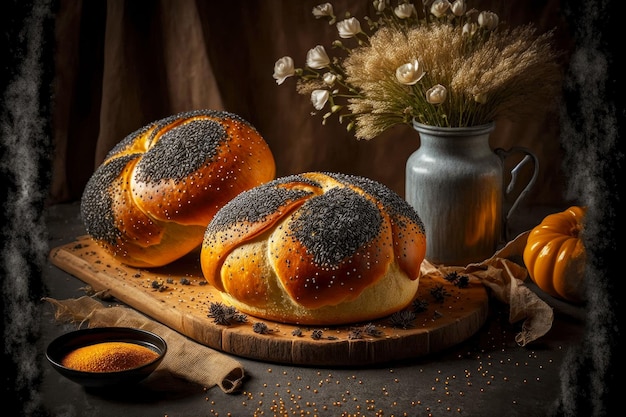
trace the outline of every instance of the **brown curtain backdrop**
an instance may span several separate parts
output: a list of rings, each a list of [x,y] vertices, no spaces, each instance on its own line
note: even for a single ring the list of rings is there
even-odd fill
[[[420,145],[417,133],[407,126],[397,127],[370,141],[358,141],[334,118],[322,127],[320,115],[311,116],[313,109],[308,96],[297,95],[293,78],[278,86],[272,77],[274,62],[285,54],[293,57],[297,67],[303,67],[307,50],[320,43],[330,51],[331,41],[337,38],[336,29],[322,20],[316,20],[310,12],[321,0],[164,0],[156,1],[134,0],[60,0],[56,16],[56,57],[53,129],[55,149],[49,203],[79,200],[87,180],[109,150],[126,135],[152,121],[180,112],[204,108],[231,111],[250,121],[264,137],[275,155],[278,176],[309,171],[335,171],[365,176],[380,181],[404,196],[404,168],[407,157]],[[539,180],[522,205],[564,205],[566,181],[562,172],[559,115],[556,110],[521,123],[499,122],[491,138],[492,147],[524,146],[536,153],[540,161]],[[495,11],[501,20],[514,25],[533,22],[541,32],[555,28],[557,47],[567,52],[571,47],[569,34],[557,0],[539,1],[517,0],[467,0],[470,7]],[[372,0],[337,0],[332,3],[338,15],[349,9],[357,18],[369,13]],[[566,70],[567,53],[562,61]]]

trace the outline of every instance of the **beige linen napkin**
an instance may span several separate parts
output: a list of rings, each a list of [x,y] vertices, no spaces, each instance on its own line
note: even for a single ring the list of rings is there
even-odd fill
[[[43,298],[56,308],[55,318],[60,321],[82,324],[87,322],[89,327],[101,327],[105,326],[138,328],[154,332],[167,341],[168,350],[158,369],[164,369],[176,376],[201,385],[207,389],[217,385],[226,393],[234,393],[240,389],[244,378],[244,367],[237,361],[224,354],[198,343],[130,308],[122,306],[107,307],[100,302],[88,296],[84,296],[76,299],[57,300],[52,298]]]
[[[436,266],[424,260],[421,270],[423,275],[432,274],[444,276],[452,272],[464,274],[477,279],[490,289],[495,298],[509,305],[509,323],[515,323],[523,319],[521,332],[517,334],[515,339],[518,344],[523,346],[545,335],[551,328],[554,316],[553,309],[523,283],[528,275],[526,269],[520,265],[529,232],[522,233],[503,247],[490,258],[482,262],[469,264],[465,267],[458,267]]]

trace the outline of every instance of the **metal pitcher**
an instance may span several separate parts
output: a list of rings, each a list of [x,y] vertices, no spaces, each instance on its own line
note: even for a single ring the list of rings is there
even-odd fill
[[[413,206],[424,223],[427,242],[426,259],[435,264],[462,266],[487,259],[494,254],[499,244],[506,240],[506,224],[519,203],[534,185],[539,169],[537,157],[526,148],[516,147],[506,150],[500,149],[492,150],[489,145],[489,136],[495,127],[494,123],[472,127],[453,128],[430,126],[414,122],[413,126],[420,136],[420,147],[407,159],[405,198]],[[504,208],[504,198],[513,190],[520,167],[529,162],[533,162],[533,175],[506,212]],[[526,155],[511,171],[511,179],[505,190],[504,183],[504,161],[508,156],[520,152]]]

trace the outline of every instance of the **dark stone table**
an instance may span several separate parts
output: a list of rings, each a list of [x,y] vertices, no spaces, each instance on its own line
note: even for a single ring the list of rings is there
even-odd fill
[[[208,389],[176,378],[155,374],[132,388],[87,389],[59,375],[42,356],[43,382],[40,395],[46,410],[53,416],[151,416],[155,417],[212,416],[268,416],[272,415],[307,416],[522,416],[526,417],[548,415],[561,395],[560,371],[569,349],[577,344],[582,337],[585,317],[584,308],[570,305],[545,296],[531,283],[526,284],[554,308],[555,318],[552,328],[545,336],[523,347],[514,342],[522,323],[508,323],[508,306],[490,298],[488,320],[474,336],[452,348],[429,356],[380,365],[339,368],[307,367],[262,362],[238,357],[247,375],[240,392],[226,395],[218,386]],[[50,248],[71,242],[76,237],[85,234],[77,203],[54,205],[46,210]],[[48,263],[43,272],[43,280],[48,296],[59,299],[83,296],[84,282]],[[60,323],[55,320],[53,308],[47,303],[41,303],[43,332],[39,347],[44,350],[48,343],[61,334],[74,329],[74,325]],[[528,211],[514,227],[522,231],[536,224],[549,209]]]

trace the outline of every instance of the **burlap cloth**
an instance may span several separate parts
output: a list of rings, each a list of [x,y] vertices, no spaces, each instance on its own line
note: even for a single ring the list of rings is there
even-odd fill
[[[154,332],[160,336],[167,342],[168,350],[158,369],[167,371],[177,377],[199,384],[208,389],[217,385],[226,393],[233,393],[240,390],[244,377],[244,368],[238,361],[222,353],[198,343],[130,308],[119,306],[107,307],[101,302],[89,296],[85,296],[75,299],[58,300],[51,298],[43,298],[55,307],[55,318],[59,321],[78,323],[79,327],[86,323],[90,327],[101,327],[105,326],[138,328]]]
[[[421,271],[423,275],[434,275],[445,276],[452,272],[467,275],[472,279],[478,280],[491,290],[491,294],[497,299],[509,305],[509,323],[516,323],[523,320],[521,331],[516,335],[515,339],[518,344],[523,346],[545,335],[551,328],[554,316],[553,309],[524,284],[528,276],[526,268],[522,266],[522,256],[530,231],[523,232],[488,259],[482,262],[470,264],[464,267],[435,266],[426,261],[422,263]]]

